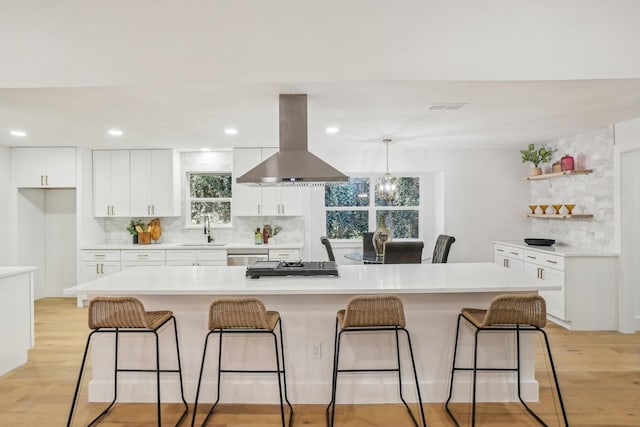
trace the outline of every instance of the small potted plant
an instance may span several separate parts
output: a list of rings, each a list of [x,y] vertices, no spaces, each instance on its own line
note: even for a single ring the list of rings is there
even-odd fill
[[[526,150],[520,150],[521,155],[522,163],[530,162],[534,166],[532,170],[532,175],[542,175],[542,169],[538,166],[541,164],[550,162],[552,156],[556,149],[547,149],[546,147],[542,147],[538,149],[535,148],[534,144],[529,144]]]
[[[143,222],[139,220],[131,219],[128,227],[126,228],[128,232],[132,235],[133,243],[134,244],[138,244],[138,232],[137,228],[140,227],[144,227],[145,226]]]

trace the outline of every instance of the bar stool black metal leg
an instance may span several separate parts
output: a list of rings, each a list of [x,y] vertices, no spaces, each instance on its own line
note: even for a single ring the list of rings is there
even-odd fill
[[[546,332],[542,329],[538,329],[542,334],[544,338],[547,351],[554,379],[555,386],[563,417],[564,422],[566,427],[570,425],[569,424],[565,408],[562,397],[555,367],[551,352],[549,341]]]
[[[199,398],[203,373],[207,350],[209,338],[213,332],[209,332],[206,336],[205,339],[203,352],[200,370],[197,387],[195,400],[194,405],[191,427],[194,427],[195,423],[195,419],[197,414],[197,409]]]
[[[217,394],[216,399],[212,406],[208,412],[201,426],[205,426],[210,418],[218,403],[220,398],[221,384],[221,361],[222,353],[223,333],[222,329],[218,331],[219,335],[219,349],[218,358],[217,381]],[[213,333],[217,333],[214,329]]]
[[[283,386],[284,390],[284,397],[286,402],[289,407],[290,411],[289,425],[291,425],[294,411],[292,406],[288,398],[287,391],[286,369],[285,364],[284,345],[284,341],[282,329],[282,323],[279,318],[278,322],[279,326],[280,340],[280,346],[282,361]]]
[[[78,378],[76,385],[68,419],[67,426],[68,427],[72,426],[72,421],[82,380],[83,375],[87,357],[92,337],[96,331],[92,331],[89,335],[87,339],[79,373]]]
[[[157,395],[157,413],[158,427],[161,427],[162,423],[161,418],[161,407],[160,403],[161,401],[160,378],[160,358],[159,343],[159,339],[158,335],[156,331],[153,331],[154,335],[156,348],[156,385],[157,391],[156,389]]]
[[[331,399],[326,409],[326,419],[328,427],[332,422],[330,418],[330,411],[332,407],[335,403],[335,398],[334,391],[336,386],[337,374],[336,359],[337,361],[337,351],[338,329],[338,319],[336,319],[334,339],[333,363],[332,370],[332,380]]]
[[[330,422],[330,427],[333,427],[334,423],[337,391],[337,379],[339,368],[339,360],[340,344],[343,331],[338,332],[338,336],[336,344],[336,351],[335,366],[334,379],[332,393],[332,402]]]
[[[175,338],[176,352],[178,368],[181,398],[185,407],[184,411],[176,424],[176,426],[180,424],[186,416],[188,412],[188,404],[186,401],[184,394],[183,378],[182,374],[180,353],[176,320],[174,316],[172,316],[174,333]]]
[[[407,329],[403,329],[406,334],[410,355],[414,376],[418,398],[418,403],[420,411],[422,422],[423,427],[426,427],[426,419],[424,411],[417,373],[415,363],[410,335]],[[410,410],[410,414],[416,425],[418,424],[412,412]]]
[[[450,378],[449,393],[447,399],[445,403],[445,409],[446,411],[454,422],[456,426],[459,426],[458,422],[449,408],[449,404],[452,397],[452,393],[454,380],[454,374],[456,370],[456,361],[458,345],[459,335],[461,320],[461,314],[459,314],[458,317],[455,337],[451,374]]]
[[[269,333],[273,336],[274,342],[274,347],[276,359],[276,372],[278,381],[279,397],[281,417],[282,427],[285,427],[285,417],[284,410],[283,393],[280,374],[280,360],[278,346],[278,342],[276,334],[272,331]]]
[[[471,423],[472,427],[476,426],[475,425],[476,411],[476,396],[477,374],[477,355],[478,341],[480,329],[476,329],[474,337],[474,342],[473,365],[473,373],[472,375],[473,381],[472,388],[473,386],[472,397],[472,421]]]

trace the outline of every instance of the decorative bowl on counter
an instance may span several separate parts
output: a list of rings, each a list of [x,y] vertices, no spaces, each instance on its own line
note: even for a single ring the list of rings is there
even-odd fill
[[[525,238],[524,240],[526,244],[536,246],[550,246],[554,244],[556,240],[552,239],[532,238]]]

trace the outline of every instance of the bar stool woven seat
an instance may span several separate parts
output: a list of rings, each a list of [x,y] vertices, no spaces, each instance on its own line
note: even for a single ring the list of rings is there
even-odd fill
[[[476,409],[476,379],[478,371],[491,372],[497,372],[512,371],[517,373],[517,384],[518,398],[530,414],[542,425],[547,425],[524,401],[521,396],[520,369],[520,332],[538,332],[543,335],[553,375],[557,395],[565,425],[569,426],[547,335],[543,328],[546,324],[546,302],[540,295],[501,295],[494,298],[487,309],[462,308],[458,317],[450,382],[449,393],[445,405],[445,409],[456,425],[460,425],[449,407],[453,392],[454,374],[458,371],[473,371],[473,388],[471,425],[475,427]],[[477,368],[477,346],[479,332],[501,332],[515,332],[516,338],[516,368]],[[462,318],[475,329],[474,342],[473,367],[457,367],[456,357],[458,348],[460,326]]]
[[[337,389],[337,379],[340,372],[398,372],[398,377],[400,398],[407,410],[414,425],[418,426],[418,421],[403,396],[400,357],[399,335],[397,331],[402,331],[406,334],[410,357],[412,365],[418,400],[418,404],[421,416],[422,426],[426,427],[426,422],[411,343],[409,332],[405,328],[406,323],[402,301],[396,295],[359,295],[350,299],[345,308],[338,311],[336,317],[336,325],[334,345],[332,392],[331,400],[326,409],[327,425],[333,426],[335,418],[335,409]],[[396,368],[371,369],[339,369],[339,361],[340,343],[343,334],[358,331],[394,331],[396,342]]]
[[[118,373],[127,372],[151,372],[156,373],[157,415],[157,423],[160,427],[162,423],[161,416],[160,373],[177,373],[179,377],[181,398],[185,408],[176,425],[180,424],[188,412],[188,405],[184,396],[181,365],[176,320],[171,311],[145,311],[142,302],[135,298],[129,297],[96,297],[90,301],[88,312],[88,327],[93,330],[88,337],[70,411],[67,426],[71,426],[81,384],[87,357],[92,337],[98,333],[109,333],[115,335],[115,359],[114,392],[113,399],[106,409],[105,409],[87,425],[94,425],[113,407],[117,399]],[[118,362],[119,334],[142,333],[153,334],[155,338],[156,369],[128,369],[120,368]],[[178,369],[160,369],[160,355],[158,330],[170,322],[172,320]]]
[[[206,425],[219,402],[221,386],[221,373],[277,373],[282,426],[285,427],[285,419],[284,402],[286,401],[290,411],[289,422],[290,426],[293,418],[293,409],[287,395],[285,361],[281,318],[277,311],[267,311],[264,305],[259,299],[251,297],[244,298],[219,298],[213,301],[210,305],[208,321],[209,331],[205,338],[205,342],[199,376],[193,415],[191,426],[195,425],[198,403],[201,389],[201,385],[209,338],[213,334],[219,334],[219,345],[217,375],[217,390],[216,399],[206,416],[201,425]],[[222,357],[222,338],[224,334],[269,334],[273,336],[275,353],[276,370],[256,370],[252,369],[238,370],[222,369],[221,363]],[[280,338],[279,347],[277,335],[273,332],[278,327]],[[282,370],[279,366],[282,361]]]

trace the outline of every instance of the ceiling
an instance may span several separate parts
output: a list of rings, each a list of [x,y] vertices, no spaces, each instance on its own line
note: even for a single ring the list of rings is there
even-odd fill
[[[169,147],[186,150],[278,145],[278,93],[308,93],[309,149],[378,142],[387,137],[404,146],[437,149],[478,147],[519,148],[527,144],[552,141],[640,116],[640,59],[635,50],[640,31],[631,16],[637,16],[640,9],[634,2],[614,1],[605,9],[599,2],[563,2],[506,2],[494,0],[466,5],[469,14],[456,14],[459,5],[432,1],[405,0],[394,6],[381,2],[305,2],[305,9],[295,0],[215,0],[153,1],[61,0],[57,2],[1,0],[4,10],[0,20],[0,56],[13,59],[0,67],[0,146],[83,146],[93,148],[118,148]],[[430,104],[463,103],[465,107],[455,111],[429,111]],[[115,138],[106,133],[111,128],[121,129],[125,135]],[[28,137],[12,137],[10,130],[25,130]],[[337,134],[329,135],[324,130],[331,125],[340,128]],[[225,135],[224,128],[237,128],[237,135]]]

